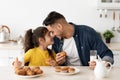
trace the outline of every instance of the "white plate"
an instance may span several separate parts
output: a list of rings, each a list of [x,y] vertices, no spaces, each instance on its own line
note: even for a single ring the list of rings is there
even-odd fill
[[[76,70],[75,71],[74,73],[70,73],[58,72],[55,71],[56,74],[65,75],[73,75],[79,73],[80,71],[78,68],[74,67],[72,67]]]
[[[30,76],[19,75],[15,74],[17,77],[24,78],[32,78],[41,76],[43,74],[39,74]]]

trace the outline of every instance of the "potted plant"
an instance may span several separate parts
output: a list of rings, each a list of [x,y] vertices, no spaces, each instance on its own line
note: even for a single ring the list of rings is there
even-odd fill
[[[104,39],[105,37],[106,43],[110,43],[112,37],[113,39],[114,35],[112,31],[108,30],[106,30],[103,34]]]

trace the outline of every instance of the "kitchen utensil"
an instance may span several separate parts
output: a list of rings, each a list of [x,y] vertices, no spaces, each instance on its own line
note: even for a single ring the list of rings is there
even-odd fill
[[[94,75],[95,73],[96,78],[104,78],[108,76],[108,74],[112,67],[112,64],[109,62],[102,61],[100,57],[99,56],[98,54],[98,59],[96,59],[96,65],[94,71]],[[108,63],[110,65],[109,70],[106,66]]]
[[[2,25],[0,28],[0,42],[7,42],[9,39],[10,35],[10,31],[9,27],[5,26],[7,25]]]
[[[115,31],[116,30],[115,23],[115,11],[113,11],[113,24],[112,31]]]
[[[104,10],[105,14],[105,18],[107,18],[107,9]]]
[[[19,36],[17,41],[18,45],[23,45],[23,37],[21,35]]]
[[[90,61],[93,61],[97,59],[97,50],[90,50]]]
[[[101,19],[102,17],[102,9],[99,9],[100,17]]]

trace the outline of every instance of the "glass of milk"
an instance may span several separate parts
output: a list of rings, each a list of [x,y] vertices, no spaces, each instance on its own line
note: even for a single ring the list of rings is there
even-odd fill
[[[97,50],[90,50],[90,61],[95,61],[93,60],[97,59]]]

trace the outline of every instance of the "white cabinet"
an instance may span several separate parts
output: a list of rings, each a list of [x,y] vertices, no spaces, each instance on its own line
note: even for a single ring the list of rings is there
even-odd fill
[[[12,66],[12,62],[16,59],[15,58],[19,56],[20,52],[19,48],[18,50],[11,50],[7,49],[5,50],[0,50],[0,66]]]
[[[120,0],[98,0],[98,9],[107,9],[116,10],[114,9],[119,10],[120,10]]]
[[[120,51],[113,51],[114,57],[114,66],[120,66]]]
[[[9,60],[8,57],[8,51],[6,50],[0,50],[0,66],[4,66],[8,65]]]
[[[14,61],[16,57],[19,56],[20,56],[20,52],[21,46],[16,44],[7,43],[3,43],[3,45],[1,42],[0,47],[0,66],[12,66],[13,59]]]
[[[106,44],[111,51],[112,49],[113,55],[114,53],[114,66],[120,66],[120,43],[109,43],[111,44]]]

